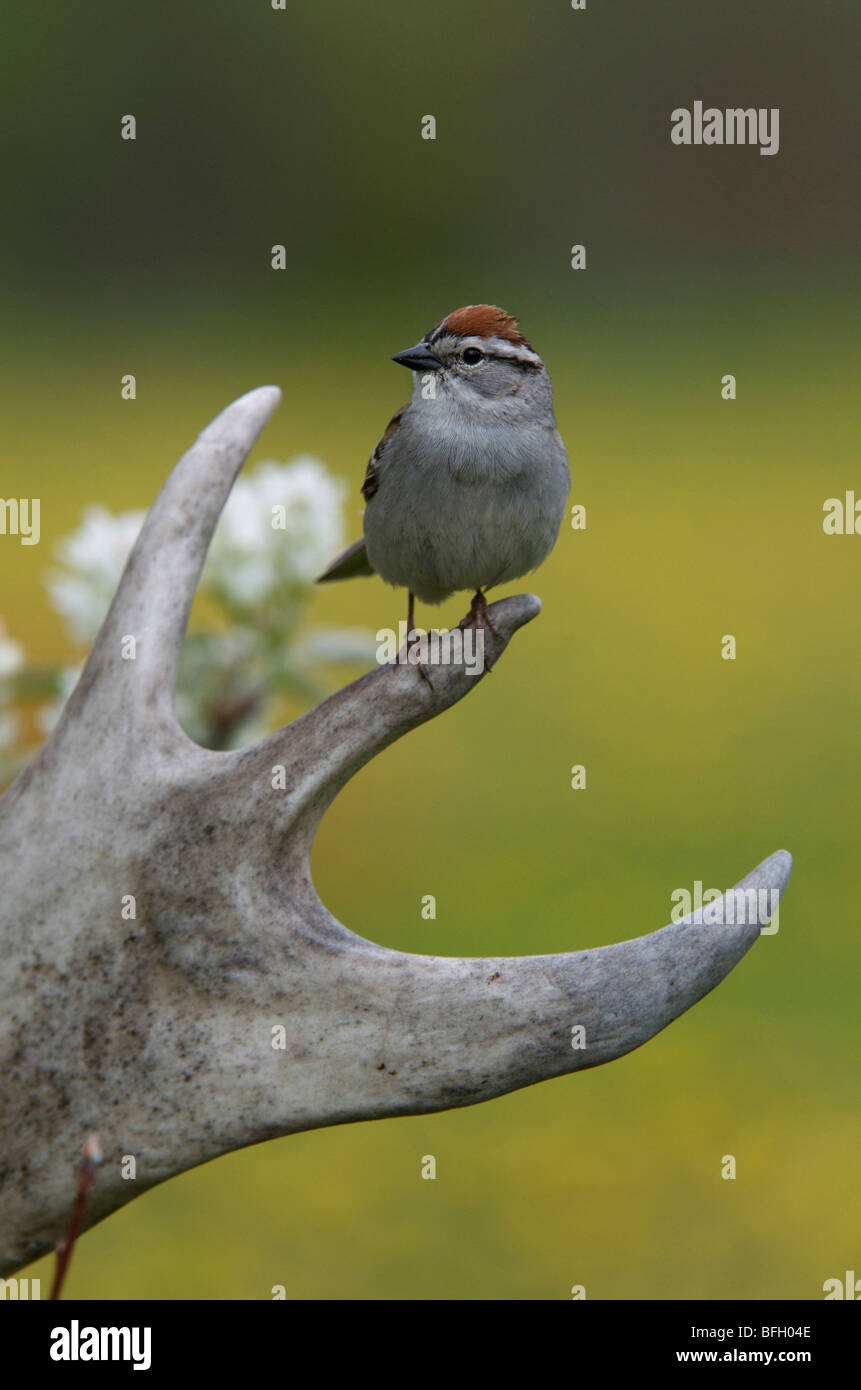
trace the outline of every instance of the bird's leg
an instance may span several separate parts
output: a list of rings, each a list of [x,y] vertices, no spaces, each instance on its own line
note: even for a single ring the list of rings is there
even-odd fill
[[[409,650],[412,644],[411,639],[415,629],[414,617],[415,599],[414,593],[410,590],[408,594],[407,637],[407,649]],[[420,662],[416,663],[419,673],[433,691],[434,688],[432,681],[426,664]]]

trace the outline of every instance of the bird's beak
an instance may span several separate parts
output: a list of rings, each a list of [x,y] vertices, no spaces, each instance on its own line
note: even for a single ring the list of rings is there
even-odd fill
[[[393,361],[401,365],[416,371],[425,370],[425,371],[438,369],[442,365],[439,358],[435,356],[425,342],[420,342],[412,348],[402,351],[392,357]]]

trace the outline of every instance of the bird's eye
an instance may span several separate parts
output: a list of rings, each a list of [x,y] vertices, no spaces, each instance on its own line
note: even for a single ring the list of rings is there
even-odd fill
[[[462,356],[463,361],[469,365],[475,365],[483,359],[484,354],[478,349],[474,347],[468,347],[463,351]]]

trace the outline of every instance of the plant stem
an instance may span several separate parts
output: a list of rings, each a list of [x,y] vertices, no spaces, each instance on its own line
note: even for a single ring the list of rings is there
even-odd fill
[[[83,1159],[79,1169],[79,1179],[77,1192],[68,1229],[65,1238],[56,1246],[57,1262],[55,1276],[49,1300],[59,1300],[75,1243],[78,1236],[86,1204],[87,1193],[95,1174],[95,1169],[101,1161],[101,1150],[98,1134],[90,1134],[83,1144]]]

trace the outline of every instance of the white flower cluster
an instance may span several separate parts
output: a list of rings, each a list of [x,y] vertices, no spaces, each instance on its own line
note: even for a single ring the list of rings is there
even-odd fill
[[[221,617],[216,626],[191,632],[184,646],[176,694],[177,714],[192,737],[224,748],[265,730],[267,697],[291,695],[313,700],[325,693],[314,675],[316,667],[372,660],[374,648],[371,634],[364,630],[319,627],[297,631],[314,579],[343,544],[344,484],[331,476],[320,461],[303,456],[287,464],[268,461],[235,483],[215,532],[198,588],[216,602]],[[139,510],[113,515],[101,505],[86,508],[79,528],[57,545],[58,567],[45,578],[50,597],[74,643],[89,646],[100,628],[146,515]],[[20,732],[11,704],[15,696],[8,679],[24,667],[23,649],[6,637],[0,624],[0,751],[13,746]],[[46,734],[52,729],[79,675],[79,668],[69,667],[47,673],[41,696],[54,696],[36,712],[36,725]]]
[[[64,568],[48,575],[45,582],[55,608],[65,620],[70,636],[77,642],[89,644],[95,637],[110,605],[128,555],[140,531],[145,515],[142,511],[130,511],[114,516],[102,505],[86,507],[80,528],[57,544],[56,553]]]
[[[237,479],[215,533],[202,577],[202,587],[214,590],[242,607],[253,607],[283,590],[310,584],[343,544],[342,512],[346,485],[331,476],[322,464],[312,458],[300,458],[288,465],[263,462],[252,476]]]
[[[203,570],[200,588],[216,594],[233,607],[249,609],[267,602],[284,590],[309,586],[344,542],[342,512],[346,485],[329,474],[323,464],[312,458],[300,458],[289,464],[262,462],[254,474],[237,479],[218,525]],[[81,526],[56,547],[63,569],[48,576],[46,583],[55,608],[63,616],[73,640],[89,643],[94,639],[110,604],[129,553],[141,529],[146,514],[132,510],[113,517],[102,505],[86,508]]]

